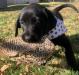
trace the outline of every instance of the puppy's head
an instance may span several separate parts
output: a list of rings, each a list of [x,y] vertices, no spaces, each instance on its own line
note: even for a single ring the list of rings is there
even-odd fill
[[[20,14],[19,23],[20,24],[19,28],[21,25],[21,27],[23,30],[22,39],[26,42],[33,42],[31,43],[35,42],[33,43],[40,42],[43,37],[48,34],[49,30],[50,30],[55,27],[56,21],[52,14],[51,15],[50,11],[45,8],[41,6],[36,4],[31,4],[33,5],[30,5],[22,10],[22,13]]]

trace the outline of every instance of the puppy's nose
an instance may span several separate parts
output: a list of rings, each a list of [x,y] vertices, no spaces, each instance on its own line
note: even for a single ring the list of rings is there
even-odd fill
[[[31,36],[28,34],[23,34],[22,36],[22,40],[28,42],[26,41],[30,40]]]
[[[30,39],[31,35],[28,33],[25,34],[25,39]]]

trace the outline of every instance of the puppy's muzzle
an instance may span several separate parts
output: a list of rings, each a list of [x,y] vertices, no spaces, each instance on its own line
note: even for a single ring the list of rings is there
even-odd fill
[[[31,35],[29,33],[26,33],[22,34],[22,37],[23,41],[29,41],[31,39]]]
[[[43,43],[44,41],[44,37],[40,38],[40,37],[34,35],[30,35],[28,32],[27,34],[25,33],[23,34],[22,35],[22,40],[26,42],[33,43]]]

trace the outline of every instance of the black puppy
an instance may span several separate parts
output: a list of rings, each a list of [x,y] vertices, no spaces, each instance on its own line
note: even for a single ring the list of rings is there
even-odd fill
[[[65,48],[65,53],[68,65],[69,65],[75,70],[79,69],[78,68],[74,55],[70,42],[66,35],[64,34],[66,31],[66,29],[63,22],[63,19],[60,13],[59,12],[62,8],[69,7],[73,8],[74,9],[78,12],[78,11],[73,5],[69,4],[64,4],[55,8],[52,13],[51,11],[50,11],[46,8],[41,5],[37,4],[32,4],[28,5],[29,6],[23,8],[20,14],[16,24],[16,31],[15,36],[19,35],[18,34],[18,28],[23,28],[23,30],[22,39],[26,42],[37,43],[42,42],[44,41],[41,41],[46,35],[48,39],[49,37],[50,42],[51,41],[56,45],[57,45],[61,46]]]

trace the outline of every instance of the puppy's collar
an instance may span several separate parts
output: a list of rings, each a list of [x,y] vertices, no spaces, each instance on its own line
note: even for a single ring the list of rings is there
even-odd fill
[[[57,21],[56,26],[56,27],[49,31],[48,36],[49,39],[54,39],[60,36],[66,32],[67,30],[62,20],[56,17],[55,17]]]

